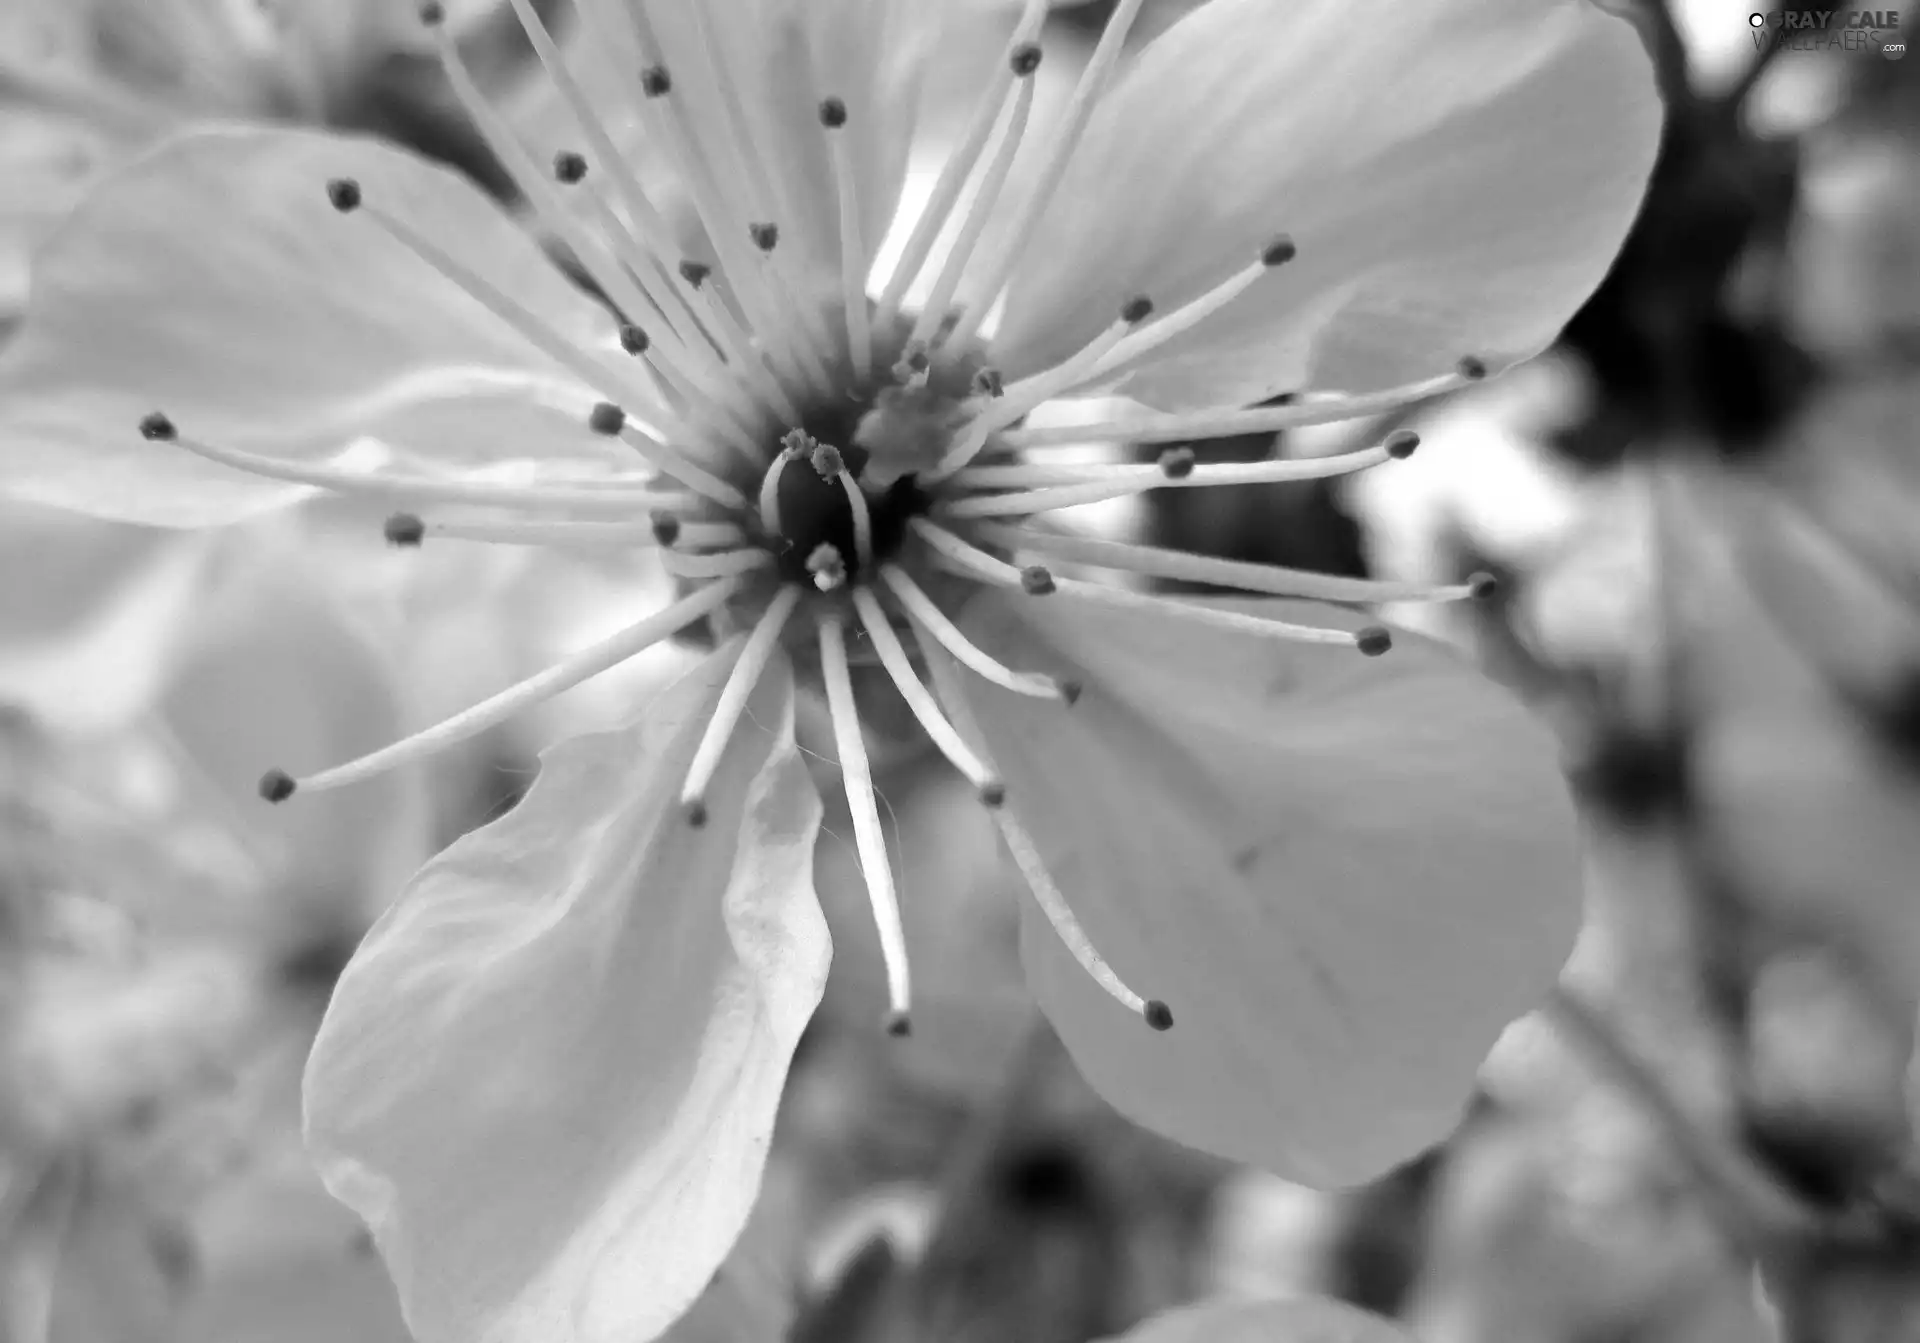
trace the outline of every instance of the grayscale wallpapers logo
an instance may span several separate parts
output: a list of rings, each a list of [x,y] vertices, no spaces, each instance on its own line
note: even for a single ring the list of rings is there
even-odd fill
[[[1774,46],[1793,51],[1853,51],[1878,52],[1893,61],[1903,58],[1907,47],[1899,31],[1901,11],[1823,11],[1803,10],[1774,13],[1750,13],[1749,20],[1756,52]]]

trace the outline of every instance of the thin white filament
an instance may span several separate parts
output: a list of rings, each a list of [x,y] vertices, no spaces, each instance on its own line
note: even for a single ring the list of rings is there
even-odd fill
[[[909,657],[880,602],[869,587],[861,584],[852,590],[853,604],[880,660],[919,724],[933,743],[984,798],[1003,789],[997,774],[959,735],[915,671]]]
[[[646,618],[442,722],[366,756],[296,781],[296,792],[324,791],[358,782],[424,758],[479,733],[616,666],[687,627],[719,607],[738,589],[740,579],[713,583]]]
[[[683,808],[700,805],[746,705],[776,651],[778,638],[799,602],[802,590],[794,584],[783,584],[756,622],[724,686],[698,746],[679,796]]]
[[[935,641],[965,667],[992,683],[1015,692],[1037,698],[1063,700],[1068,697],[1058,681],[1044,675],[1014,671],[1001,663],[969,640],[903,568],[888,562],[879,568],[880,579],[891,589],[919,630]]]
[[[897,897],[881,825],[849,669],[843,617],[829,610],[817,617],[822,672],[856,840],[856,849],[866,883],[887,977],[890,1008],[895,1020],[905,1021],[912,1005],[907,949]]]

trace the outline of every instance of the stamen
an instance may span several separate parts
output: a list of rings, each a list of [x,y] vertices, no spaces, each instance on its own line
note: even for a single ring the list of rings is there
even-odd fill
[[[1375,467],[1397,457],[1383,445],[1324,457],[1196,466],[1186,473],[1169,476],[1158,464],[1079,467],[1069,465],[976,468],[965,473],[967,486],[1052,479],[1082,482],[1006,493],[975,495],[940,503],[934,511],[942,518],[991,517],[1030,514],[1106,501],[1152,490],[1292,482],[1336,477]]]
[[[429,756],[551,698],[623,662],[689,626],[723,605],[740,587],[741,579],[713,583],[652,615],[436,725],[358,759],[298,780],[274,770],[262,778],[261,792],[270,801],[281,801],[296,791],[322,791],[356,783]]]
[[[957,345],[969,344],[1007,284],[1027,242],[1065,176],[1065,170],[1093,112],[1098,97],[1123,50],[1125,40],[1140,9],[1142,0],[1118,0],[1061,118],[1054,124],[1054,135],[1033,177],[1036,185],[1012,219],[993,263],[986,269],[978,305],[963,316],[949,339]]]
[[[728,509],[744,509],[747,503],[745,495],[731,484],[692,462],[666,443],[642,431],[628,419],[619,407],[606,401],[596,405],[590,413],[589,428],[605,436],[618,437],[657,470],[697,493]]]
[[[845,467],[843,457],[830,445],[817,445],[813,457],[814,468],[825,478],[838,481],[849,503],[856,562],[863,572],[870,570],[873,559],[872,525],[870,508],[864,491]]]
[[[396,241],[544,353],[571,372],[605,399],[616,401],[651,399],[635,395],[635,388],[612,376],[607,368],[585,354],[572,340],[553,330],[537,315],[394,215],[364,200],[360,186],[351,179],[336,179],[327,184],[328,198],[341,213],[361,212]]]
[[[1103,990],[1128,1009],[1139,1014],[1154,1030],[1167,1030],[1172,1024],[1172,1015],[1166,1004],[1156,999],[1146,999],[1132,990],[1100,955],[1047,870],[1035,844],[1008,807],[992,810],[1002,835],[1035,900],[1076,961]],[[953,706],[953,715],[958,724],[976,739],[980,734],[950,667],[936,660],[928,665],[942,698]]]
[[[417,546],[428,537],[516,545],[637,547],[652,543],[703,546],[739,545],[746,539],[743,530],[735,524],[719,522],[683,524],[674,519],[670,540],[659,542],[660,527],[657,519],[645,522],[555,521],[516,521],[504,522],[425,519],[403,512],[387,519],[385,536],[392,545]]]
[[[1013,671],[973,644],[899,565],[890,562],[880,566],[879,576],[892,590],[918,628],[937,642],[961,664],[990,682],[1012,691],[1038,698],[1057,699],[1070,704],[1077,696],[1077,687],[1044,675]]]
[[[688,288],[688,298],[726,354],[731,364],[746,377],[782,420],[796,423],[800,417],[795,403],[761,348],[755,345],[751,337],[708,283],[710,269],[699,262],[682,261],[679,271]]]
[[[542,222],[571,249],[583,267],[625,312],[638,315],[653,310],[664,312],[666,306],[643,288],[647,266],[629,267],[614,256],[607,245],[614,240],[632,241],[626,230],[614,226],[606,240],[592,236],[553,191],[511,125],[493,107],[472,76],[455,38],[441,22],[428,21],[439,63],[460,103]],[[566,67],[528,0],[518,0],[514,8],[544,64],[558,81]],[[584,101],[574,117],[606,163],[618,162],[618,156],[605,152],[612,146]]]
[[[1049,873],[1033,841],[1008,808],[993,812],[1001,834],[1035,901],[1078,964],[1108,994],[1158,1032],[1169,1029],[1174,1022],[1170,1009],[1161,1000],[1144,998],[1125,983],[1099,953]]]
[[[843,617],[834,610],[822,610],[817,617],[822,674],[856,840],[856,848],[867,887],[888,981],[890,1023],[906,1023],[910,1012],[910,981],[905,937],[881,825],[849,669]]]
[[[1492,575],[1476,574],[1466,584],[1434,585],[1353,578],[1279,566],[1228,560],[1192,553],[1027,527],[982,522],[970,529],[970,534],[1011,550],[1031,548],[1065,560],[1151,576],[1282,596],[1347,603],[1404,601],[1447,602],[1486,597],[1494,589]]]
[[[1038,68],[1041,52],[1035,43],[1044,23],[1050,0],[1027,0],[1005,51],[980,95],[962,138],[947,160],[879,301],[877,323],[884,330],[897,317],[907,292],[924,267],[932,249],[1001,116],[1006,98],[1016,78],[1030,77]]]
[[[1338,422],[1383,413],[1457,389],[1474,380],[1455,372],[1371,393],[1332,396],[1288,404],[1231,411],[1214,411],[1142,416],[1096,423],[1019,428],[1003,431],[999,440],[1004,447],[1021,449],[1060,444],[1167,442],[1267,433]]]
[[[148,440],[169,442],[209,460],[259,476],[351,494],[432,502],[530,509],[578,509],[626,514],[646,507],[682,507],[693,501],[690,496],[620,483],[517,486],[482,481],[414,480],[392,476],[375,476],[334,467],[290,462],[216,444],[179,434],[166,415],[155,412],[142,419],[139,430]]]
[[[935,524],[925,517],[913,517],[908,520],[908,527],[934,551],[936,561],[945,567],[993,586],[1030,593],[1026,572],[970,545],[955,534]]]
[[[1008,109],[1004,129],[926,301],[912,329],[912,339],[925,343],[944,331],[949,348],[957,348],[951,334],[959,325],[959,318],[946,326],[955,296],[970,261],[1002,195],[1019,148],[1026,135],[1035,94],[1035,80],[1022,79]]]
[[[1120,609],[1296,642],[1353,646],[1367,656],[1377,656],[1391,648],[1391,635],[1383,626],[1368,626],[1356,632],[1285,622],[1080,580],[1049,575],[1048,591]],[[923,518],[913,518],[909,525],[934,548],[937,561],[1001,587],[1024,586],[1025,570],[994,557]]]
[[[1259,257],[1223,282],[1119,343],[1088,374],[1088,381],[1105,378],[1175,338],[1191,330],[1241,296],[1261,279],[1296,255],[1296,249],[1290,238],[1280,235],[1263,246]]]
[[[1004,388],[1003,395],[987,403],[965,427],[933,469],[922,474],[922,484],[936,484],[961,468],[982,450],[993,433],[1025,417],[1043,403],[1085,382],[1089,371],[1153,310],[1150,301],[1143,297],[1128,301],[1120,318],[1087,345],[1052,369],[1020,380]]]
[[[846,114],[845,104],[835,97],[820,104],[820,120],[829,132],[827,140],[836,183],[840,238],[842,292],[847,338],[855,384],[865,387],[872,378],[872,340],[866,291],[868,264],[862,235],[857,180],[844,135],[833,133],[845,126]],[[829,106],[838,107],[837,119],[829,119]]]
[[[694,756],[680,794],[681,807],[690,825],[704,826],[707,816],[704,797],[739,719],[778,646],[777,639],[800,600],[801,588],[783,583],[754,626],[722,690]]]
[[[664,546],[659,553],[662,567],[679,577],[696,579],[715,578],[741,574],[771,565],[775,557],[767,551],[756,547],[725,551],[698,553],[688,553]]]
[[[1005,799],[1005,788],[997,773],[961,738],[916,673],[909,656],[871,587],[860,585],[851,592],[855,609],[882,663],[919,724],[941,752],[974,787],[983,804],[997,808]]]
[[[733,292],[753,328],[767,337],[766,351],[771,358],[776,346],[784,346],[785,326],[777,320],[773,296],[764,289],[762,273],[742,246],[748,236],[744,184],[729,179],[737,205],[723,188],[722,176],[731,166],[730,156],[705,151],[692,131],[691,122],[665,65],[655,64],[642,72],[645,111],[652,131],[665,143],[674,162],[680,167],[702,226],[718,251]],[[666,51],[640,0],[628,0],[626,10],[644,51],[656,60],[666,60]],[[776,405],[783,419],[798,420],[789,403]]]

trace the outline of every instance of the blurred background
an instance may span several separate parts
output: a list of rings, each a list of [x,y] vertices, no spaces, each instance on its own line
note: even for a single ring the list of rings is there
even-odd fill
[[[881,776],[923,1001],[908,1042],[873,1029],[881,981],[845,817],[829,812],[818,876],[837,942],[833,982],[798,1056],[764,1193],[744,1242],[674,1338],[753,1343],[1083,1343],[1207,1292],[1327,1292],[1408,1321],[1427,1343],[1920,1340],[1920,1186],[1913,1065],[1920,944],[1920,59],[1775,42],[1782,10],[1718,0],[1614,0],[1642,19],[1668,102],[1667,134],[1646,205],[1612,273],[1549,355],[1469,394],[1404,412],[1426,443],[1410,463],[1354,481],[1167,493],[1085,524],[1183,549],[1382,578],[1502,577],[1495,602],[1389,612],[1467,648],[1558,729],[1590,839],[1587,924],[1555,1006],[1512,1027],[1484,1069],[1480,1099],[1454,1139],[1369,1188],[1321,1194],[1192,1154],[1121,1121],[1079,1079],[1027,999],[1014,950],[1016,877],[964,787],[937,764],[902,763]],[[0,1343],[405,1339],[368,1241],[307,1173],[296,1134],[299,1066],[331,984],[367,924],[423,856],[514,804],[545,741],[613,718],[678,665],[666,649],[414,773],[269,812],[252,795],[263,762],[343,760],[475,699],[612,627],[653,572],[626,561],[390,553],[325,507],[218,534],[155,533],[8,505],[0,510]],[[511,187],[383,2],[267,5],[250,0],[0,0],[0,342],[18,317],[33,249],[96,176],[170,130],[210,118],[297,120],[387,136],[458,167],[511,206]],[[547,109],[537,70],[504,2],[449,6],[487,86],[532,126]],[[1203,458],[1328,452],[1380,437],[1380,423],[1198,445]],[[1058,8],[1044,74],[1064,84],[1106,15],[1102,3]],[[936,82],[923,118],[929,163],[964,109]],[[1198,0],[1149,0],[1142,41]]]

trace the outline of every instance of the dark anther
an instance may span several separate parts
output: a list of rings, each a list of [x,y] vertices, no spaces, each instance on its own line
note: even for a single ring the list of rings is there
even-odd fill
[[[1137,295],[1127,300],[1121,310],[1121,318],[1129,324],[1137,324],[1145,320],[1153,312],[1153,304],[1150,298],[1144,295]]]
[[[643,353],[650,347],[650,339],[644,330],[632,323],[623,323],[620,329],[619,338],[623,349],[630,355],[638,355]]]
[[[820,123],[828,129],[838,129],[846,124],[848,112],[845,104],[839,97],[828,97],[819,103],[818,112]]]
[[[911,1035],[911,1023],[909,1015],[905,1011],[892,1010],[887,1013],[884,1024],[885,1033],[893,1038],[905,1038]]]
[[[698,799],[691,799],[684,806],[684,816],[689,826],[696,829],[704,827],[708,820],[708,811],[703,801]]]
[[[647,68],[642,73],[641,80],[643,93],[649,98],[657,98],[668,94],[672,87],[671,75],[664,65],[656,65]]]
[[[1018,76],[1024,77],[1032,75],[1038,68],[1042,60],[1042,48],[1036,43],[1028,42],[1015,47],[1010,54],[1009,63],[1014,73]]]
[[[401,512],[387,518],[384,525],[384,537],[389,544],[399,547],[418,547],[424,539],[425,527],[423,520],[416,514]]]
[[[425,26],[436,27],[442,24],[445,18],[444,5],[438,0],[424,0],[417,8],[418,19]]]
[[[1064,704],[1070,707],[1076,703],[1082,694],[1083,686],[1079,681],[1071,679],[1061,678],[1054,682]]]
[[[779,241],[779,229],[774,223],[754,223],[749,225],[749,237],[756,247],[763,252],[772,252]]]
[[[1488,370],[1485,362],[1476,356],[1469,355],[1463,357],[1457,361],[1456,370],[1459,376],[1471,380],[1480,380],[1487,376]]]
[[[712,269],[710,265],[689,259],[679,263],[678,270],[683,279],[697,290],[710,275]]]
[[[1195,453],[1191,448],[1181,447],[1163,451],[1158,458],[1158,466],[1163,475],[1169,479],[1181,479],[1189,477],[1193,472],[1196,462]]]
[[[1004,380],[999,371],[990,367],[983,367],[976,372],[972,380],[972,390],[974,394],[999,399],[1004,393]]]
[[[621,407],[609,402],[603,401],[595,404],[590,413],[588,420],[589,427],[595,432],[607,436],[618,435],[625,425],[625,414]]]
[[[334,208],[341,213],[348,213],[358,208],[363,200],[359,184],[352,178],[338,178],[329,181],[326,187],[328,199]]]
[[[1289,236],[1282,234],[1271,239],[1264,247],[1261,253],[1261,260],[1264,265],[1270,267],[1278,266],[1292,260],[1297,254],[1297,246]]]
[[[1364,656],[1377,657],[1389,651],[1393,645],[1390,632],[1384,626],[1369,626],[1357,632],[1355,638],[1357,648]]]
[[[993,781],[981,786],[979,790],[979,799],[986,806],[992,808],[1000,807],[1005,802],[1006,790],[1004,783],[997,781]]]
[[[1414,431],[1403,429],[1395,431],[1387,437],[1383,446],[1389,457],[1398,460],[1403,460],[1411,456],[1420,444],[1419,435]]]
[[[1055,580],[1046,568],[1039,566],[1028,566],[1020,570],[1020,580],[1023,590],[1030,595],[1046,595],[1055,591]]]
[[[555,177],[564,184],[576,184],[587,175],[588,163],[584,156],[575,151],[561,150],[556,153],[553,160],[553,169]]]
[[[930,356],[925,345],[919,342],[910,342],[903,352],[903,360],[909,369],[916,374],[926,372],[930,366]]]
[[[169,418],[163,413],[156,411],[144,416],[139,424],[139,431],[146,440],[169,442],[176,438],[177,432]]]
[[[1477,600],[1484,600],[1493,596],[1499,590],[1499,581],[1494,574],[1483,571],[1479,571],[1470,575],[1467,581],[1470,596]]]
[[[1173,1026],[1173,1015],[1165,1001],[1152,999],[1145,1004],[1143,1015],[1148,1025],[1156,1031],[1166,1031]]]
[[[258,785],[259,795],[268,802],[277,804],[292,796],[296,788],[296,781],[283,770],[273,769],[266,772],[261,778]]]
[[[677,540],[680,534],[681,524],[678,516],[667,512],[656,512],[650,517],[651,530],[656,543],[664,547],[671,547]]]

